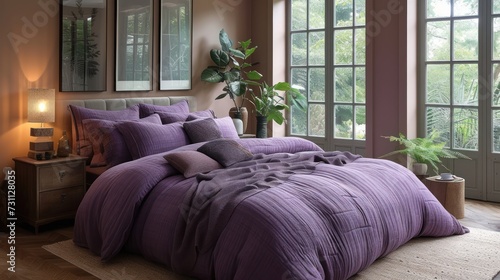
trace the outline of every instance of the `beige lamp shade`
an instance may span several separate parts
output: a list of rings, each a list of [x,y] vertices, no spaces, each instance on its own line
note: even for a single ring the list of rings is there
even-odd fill
[[[33,122],[46,123],[55,122],[55,89],[50,89],[32,88],[28,90],[28,122]]]

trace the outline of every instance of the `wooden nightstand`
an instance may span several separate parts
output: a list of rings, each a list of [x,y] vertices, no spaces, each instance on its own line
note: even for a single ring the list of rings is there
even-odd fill
[[[23,222],[32,225],[37,233],[40,225],[47,224],[55,221],[74,218],[78,207],[85,193],[85,170],[86,158],[74,155],[70,155],[69,157],[46,160],[36,160],[26,157],[22,157],[14,158],[16,175],[16,203],[17,207],[16,212],[19,219]]]
[[[464,217],[465,206],[465,179],[455,176],[453,180],[447,181],[439,180],[440,176],[434,176],[432,177],[427,177],[425,184],[430,191],[438,200],[450,214],[452,214],[455,218],[460,219]]]

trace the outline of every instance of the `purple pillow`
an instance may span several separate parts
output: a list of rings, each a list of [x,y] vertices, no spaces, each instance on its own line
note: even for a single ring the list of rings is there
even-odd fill
[[[189,139],[183,128],[181,123],[176,123],[163,125],[147,123],[134,122],[118,123],[117,127],[124,138],[131,156],[134,160],[145,156],[165,152],[190,144]]]
[[[234,140],[230,139],[218,139],[206,143],[201,146],[196,150],[210,157],[220,163],[222,166],[227,167],[235,163],[251,159],[253,155],[250,151]]]
[[[176,122],[181,122],[202,118],[213,118],[214,116],[213,111],[209,110],[205,110],[203,111],[199,111],[191,113],[185,113],[163,112],[156,112],[160,117],[163,124],[168,124]]]
[[[79,155],[90,158],[92,157],[92,146],[90,140],[85,135],[82,121],[86,119],[102,119],[114,121],[125,120],[139,120],[139,106],[135,105],[123,110],[111,111],[92,109],[81,107],[79,106],[69,105],[70,112],[71,112],[74,123],[76,139],[75,138],[77,153]]]
[[[224,117],[222,118],[214,119],[220,130],[222,138],[233,139],[240,139],[233,122],[231,118],[229,117]]]
[[[177,152],[169,153],[164,156],[168,163],[181,173],[187,178],[194,176],[200,173],[203,173],[222,168],[222,167],[218,162],[202,153],[197,151],[181,151]]]
[[[167,106],[148,104],[142,103],[137,105],[139,105],[140,118],[143,118],[148,116],[157,112],[179,113],[184,113],[189,114],[189,105],[187,100],[183,100],[175,104]]]
[[[123,137],[117,128],[115,124],[130,122],[128,121],[118,121],[118,122],[106,120],[92,119],[82,120],[85,133],[89,138],[92,143],[93,149],[93,154],[90,167],[106,166],[109,168],[118,164],[132,160],[132,158],[128,150],[127,146]],[[158,124],[162,124],[158,114],[154,114],[145,118],[131,121],[132,122],[146,122]]]
[[[184,123],[183,126],[185,131],[190,139],[191,143],[195,143],[204,142],[216,139],[223,138],[220,130],[214,119],[208,118],[204,119],[200,119]]]

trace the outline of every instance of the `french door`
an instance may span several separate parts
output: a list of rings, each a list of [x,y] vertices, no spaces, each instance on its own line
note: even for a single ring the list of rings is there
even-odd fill
[[[500,0],[419,0],[420,34],[420,75],[420,103],[419,132],[421,136],[437,131],[450,149],[457,150],[469,156],[473,160],[459,160],[447,161],[446,165],[457,175],[466,179],[466,197],[477,199],[500,202]]]

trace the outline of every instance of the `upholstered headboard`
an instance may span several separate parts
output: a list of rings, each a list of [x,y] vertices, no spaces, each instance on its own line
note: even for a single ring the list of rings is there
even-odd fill
[[[74,100],[58,100],[56,107],[65,109],[59,111],[62,115],[57,117],[58,123],[62,123],[62,130],[71,131],[71,138],[73,151],[76,151],[76,144],[74,140],[76,139],[74,125],[71,119],[71,114],[68,108],[69,104],[86,108],[111,111],[116,110],[122,110],[127,108],[136,104],[142,103],[167,106],[174,104],[187,99],[191,111],[197,111],[196,97],[192,96],[176,96],[174,97],[162,97],[140,98],[128,98],[106,99],[96,99]]]

